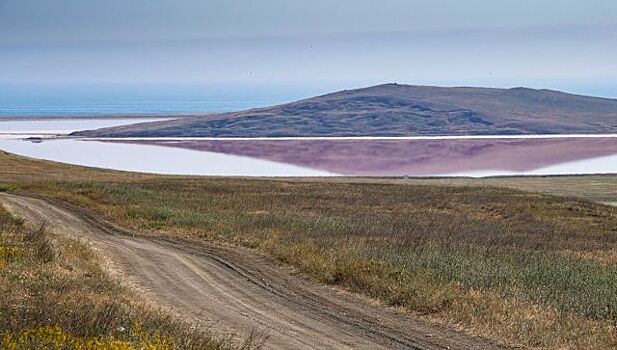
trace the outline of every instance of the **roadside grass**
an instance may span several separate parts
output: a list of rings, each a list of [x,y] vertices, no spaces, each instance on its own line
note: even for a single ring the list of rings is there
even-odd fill
[[[604,349],[617,348],[617,209],[577,199],[568,199],[502,188],[469,186],[369,183],[329,181],[267,180],[179,177],[99,173],[91,169],[67,168],[65,177],[46,177],[35,175],[36,161],[30,161],[27,166],[19,165],[10,169],[3,180],[16,191],[26,191],[60,199],[91,209],[108,219],[134,229],[172,235],[187,235],[255,248],[293,266],[320,282],[342,286],[442,323],[516,346],[553,349]],[[14,176],[19,172],[28,174],[25,179]]]
[[[13,187],[7,184],[0,183],[0,192],[4,192],[11,191],[9,190],[13,189]]]
[[[48,232],[43,227],[36,229],[28,228],[19,220],[13,218],[0,206],[0,349],[128,349],[233,349],[230,339],[220,339],[141,303],[122,286],[108,277],[100,267],[100,263],[90,248],[81,242]],[[247,341],[245,348],[251,348],[251,344]]]

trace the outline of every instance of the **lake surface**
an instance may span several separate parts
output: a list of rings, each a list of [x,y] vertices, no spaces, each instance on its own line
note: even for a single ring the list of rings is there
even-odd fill
[[[394,138],[332,139],[124,139],[117,140],[97,139],[57,139],[36,143],[22,140],[26,135],[50,131],[64,133],[77,130],[131,123],[136,120],[98,120],[73,120],[0,122],[0,149],[20,155],[74,164],[121,170],[166,174],[226,176],[405,176],[453,176],[548,175],[617,173],[617,136],[589,137],[533,137],[529,138],[511,137],[431,138],[409,139]]]
[[[163,118],[140,118],[136,119],[126,118],[111,118],[107,119],[103,118],[81,119],[51,119],[53,118],[30,120],[24,118],[20,120],[16,118],[9,120],[0,120],[0,136],[6,137],[10,134],[18,135],[29,134],[66,134],[75,131],[117,126],[145,122],[166,120]]]

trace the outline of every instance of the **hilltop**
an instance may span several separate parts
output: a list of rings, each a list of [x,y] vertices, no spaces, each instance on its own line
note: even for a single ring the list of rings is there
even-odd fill
[[[386,84],[362,89],[347,90],[276,106],[229,113],[202,115],[157,122],[143,123],[96,130],[75,132],[74,136],[107,137],[237,137],[348,136],[411,136],[444,135],[605,133],[617,133],[617,100],[577,95],[557,91],[522,88],[503,89],[463,87],[438,87]]]

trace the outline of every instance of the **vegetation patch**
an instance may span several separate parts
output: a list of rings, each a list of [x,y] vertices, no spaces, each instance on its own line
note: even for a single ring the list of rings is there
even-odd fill
[[[378,183],[228,179],[127,175],[119,172],[107,173],[88,169],[50,165],[49,169],[63,175],[51,179],[31,175],[24,179],[11,173],[32,174],[37,165],[18,158],[10,158],[15,161],[5,177],[21,190],[58,198],[87,208],[110,220],[130,228],[157,234],[191,236],[254,248],[296,268],[317,281],[341,286],[474,334],[482,335],[517,346],[553,349],[571,348],[602,349],[617,348],[617,267],[614,263],[617,246],[617,208],[572,198],[568,199],[511,189],[472,185],[482,183],[465,180],[460,183],[470,186],[454,186],[447,182]],[[522,180],[489,179],[483,181],[515,187],[526,183]],[[555,178],[554,187],[575,186],[579,180]],[[594,177],[593,182],[613,183],[612,178]],[[530,186],[541,186],[541,180],[527,180]]]
[[[22,222],[11,217],[0,206],[0,297],[0,349],[14,350],[29,349],[188,349],[234,349],[229,339],[219,339],[143,304],[103,271],[95,254],[83,243],[47,232],[44,227],[34,229],[24,226]]]
[[[8,184],[0,183],[0,192],[6,192],[11,190],[15,187],[13,186]]]

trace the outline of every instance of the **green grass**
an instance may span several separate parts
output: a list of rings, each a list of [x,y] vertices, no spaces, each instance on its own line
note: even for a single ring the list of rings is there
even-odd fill
[[[6,184],[0,183],[0,192],[6,192],[11,190],[12,188],[13,190],[13,186]]]
[[[73,167],[63,170],[59,165],[50,165],[58,177],[33,176],[32,170],[47,164],[9,157],[14,163],[4,180],[18,191],[26,191],[62,199],[90,209],[113,221],[138,230],[171,235],[188,235],[255,248],[293,266],[320,282],[339,285],[440,322],[513,345],[543,348],[617,348],[617,209],[577,199],[567,199],[505,188],[466,186],[439,186],[422,182],[392,184],[333,181],[266,180],[189,178],[104,173]],[[19,172],[30,174],[25,178],[16,176]]]

